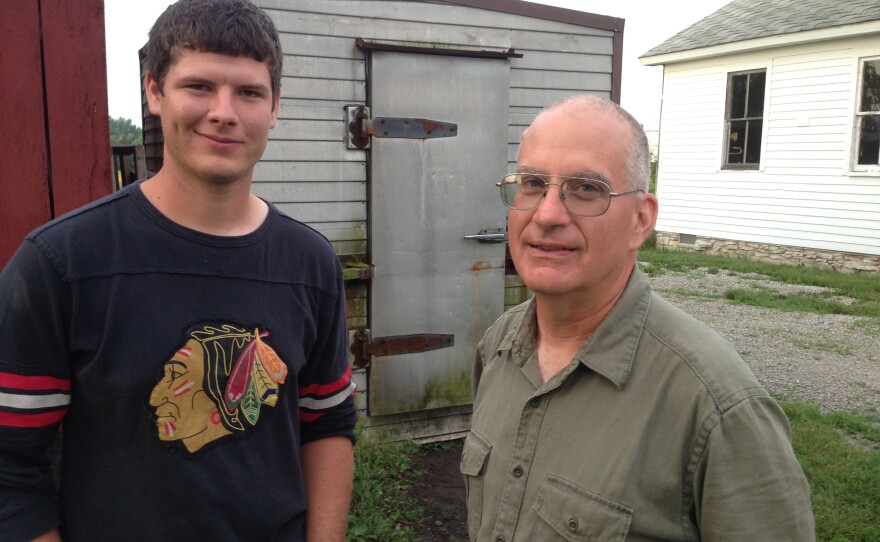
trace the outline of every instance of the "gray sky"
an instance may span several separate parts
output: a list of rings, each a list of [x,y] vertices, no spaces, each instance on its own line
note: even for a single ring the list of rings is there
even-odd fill
[[[655,0],[541,0],[540,3],[625,19],[621,105],[629,111],[649,130],[656,130],[659,126],[660,101],[662,85],[662,67],[646,67],[639,65],[638,56],[729,2],[731,0],[666,0],[662,2]],[[109,106],[110,116],[129,118],[137,125],[141,124],[139,73],[137,50],[146,42],[149,27],[172,0],[105,0],[105,13]]]

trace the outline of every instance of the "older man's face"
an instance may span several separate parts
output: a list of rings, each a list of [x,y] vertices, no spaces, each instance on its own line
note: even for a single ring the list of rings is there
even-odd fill
[[[560,197],[560,187],[550,185],[548,194],[538,207],[529,211],[509,210],[508,217],[510,251],[518,272],[527,286],[537,294],[593,297],[606,295],[609,291],[622,289],[631,270],[637,249],[653,227],[656,208],[653,196],[647,196],[648,214],[644,213],[645,197],[635,194],[613,198],[605,214],[595,217],[579,217],[568,212]],[[627,124],[614,116],[598,112],[578,113],[557,109],[539,117],[523,136],[518,163],[519,171],[548,174],[557,177],[578,177],[599,172],[614,192],[628,190],[625,163],[633,139]],[[548,182],[559,183],[561,179],[555,178]]]

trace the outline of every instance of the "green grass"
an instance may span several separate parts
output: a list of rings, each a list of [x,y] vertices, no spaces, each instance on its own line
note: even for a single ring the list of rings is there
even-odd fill
[[[421,518],[422,510],[406,493],[417,473],[412,470],[410,456],[420,447],[413,443],[383,443],[360,440],[355,449],[355,470],[353,492],[346,539],[350,542],[412,542],[414,535],[410,526]]]
[[[725,297],[732,302],[777,309],[784,311],[812,312],[822,314],[844,314],[862,317],[880,318],[880,276],[864,274],[845,274],[834,271],[807,267],[765,263],[694,252],[657,250],[643,247],[639,255],[643,270],[651,276],[670,272],[690,272],[697,269],[704,269],[709,273],[717,273],[722,269],[739,274],[756,273],[781,283],[825,287],[831,291],[815,294],[805,293],[783,294],[767,290],[736,289],[725,292]],[[837,297],[853,298],[853,303],[842,303]]]
[[[880,417],[861,414],[836,413],[822,414],[816,405],[804,402],[784,402],[783,407],[791,422],[794,449],[811,485],[817,537],[818,541],[880,541]]]

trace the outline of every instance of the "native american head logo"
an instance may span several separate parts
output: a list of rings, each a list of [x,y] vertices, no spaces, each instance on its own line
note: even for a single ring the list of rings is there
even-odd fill
[[[149,403],[154,409],[159,439],[165,441],[177,441],[190,453],[195,453],[207,444],[243,431],[257,423],[263,405],[274,407],[278,399],[279,387],[285,380],[288,368],[273,349],[263,341],[269,334],[258,329],[249,330],[228,324],[218,325],[206,325],[189,332],[190,339],[165,362],[163,375],[151,392]]]

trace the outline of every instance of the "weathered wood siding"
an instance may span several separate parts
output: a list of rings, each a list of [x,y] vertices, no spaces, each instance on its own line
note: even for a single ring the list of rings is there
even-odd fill
[[[279,28],[285,53],[280,114],[263,158],[256,168],[253,192],[278,204],[281,209],[326,234],[343,260],[367,261],[368,211],[367,152],[346,149],[343,137],[347,128],[343,119],[344,105],[367,102],[365,53],[354,44],[357,38],[484,49],[499,52],[513,48],[524,57],[510,59],[510,87],[508,163],[515,164],[520,135],[541,108],[560,98],[577,92],[612,97],[615,39],[614,31],[438,2],[330,0],[257,0],[257,4],[268,12]],[[415,414],[364,419],[373,436],[446,438],[468,430],[469,407]],[[366,282],[357,280],[348,282],[349,328],[369,327]],[[353,375],[358,388],[356,399],[359,410],[366,412],[368,379],[364,370],[356,370]],[[525,288],[512,282],[506,286],[510,300],[525,295]]]
[[[592,93],[610,97],[612,85],[613,32],[450,4],[393,1],[311,0],[305,3],[288,0],[263,0],[256,2],[272,16],[282,36],[285,61],[280,116],[262,160],[255,171],[255,192],[279,204],[282,209],[316,228],[330,238],[340,255],[366,253],[367,179],[365,151],[345,149],[344,141],[343,105],[366,102],[365,54],[355,44],[356,38],[442,44],[451,46],[478,47],[499,51],[513,48],[524,57],[511,59],[509,163],[515,162],[519,136],[539,109],[557,99],[573,93]]]
[[[666,65],[661,123],[658,192],[661,203],[657,231],[875,255],[880,254],[880,174],[852,172],[853,136],[860,59],[880,55],[880,36],[838,40]],[[722,170],[727,73],[754,69],[767,69],[767,85],[761,167],[756,171]]]
[[[0,113],[5,129],[0,137],[0,269],[4,266],[27,233],[48,220],[110,193],[112,186],[106,79],[103,8],[103,0],[42,0],[4,4],[0,25],[0,70],[5,79]]]

